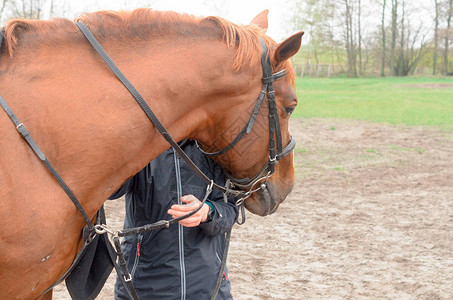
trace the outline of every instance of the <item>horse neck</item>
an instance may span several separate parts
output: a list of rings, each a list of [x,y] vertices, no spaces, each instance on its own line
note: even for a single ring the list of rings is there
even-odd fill
[[[32,58],[16,58],[20,66],[2,83],[8,86],[8,93],[4,95],[5,99],[11,99],[11,106],[17,108],[18,116],[26,116],[26,123],[37,142],[82,203],[89,215],[93,216],[104,200],[109,196],[127,179],[144,167],[147,163],[170,146],[159,134],[132,97],[106,67],[104,63],[87,43],[70,49],[53,49],[51,58],[44,52],[38,51],[31,64],[26,63]],[[228,86],[234,74],[226,65],[231,65],[231,55],[221,43],[205,43],[203,48],[186,41],[183,46],[177,42],[165,41],[154,47],[139,47],[132,51],[106,43],[105,48],[123,72],[140,92],[176,141],[196,137],[208,127],[208,111],[206,103],[218,89],[208,86],[207,81],[213,82],[215,86],[220,86],[222,81]],[[28,87],[24,93],[23,86]],[[216,118],[215,113],[209,117]],[[221,58],[226,62],[220,63]]]

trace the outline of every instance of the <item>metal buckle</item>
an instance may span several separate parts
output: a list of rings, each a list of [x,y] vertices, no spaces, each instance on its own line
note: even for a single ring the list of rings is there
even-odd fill
[[[21,123],[17,125],[16,128],[20,133],[20,130],[21,132],[20,127],[23,127],[23,129],[26,129],[25,125],[22,123]]]
[[[94,226],[95,230],[96,233],[100,235],[102,234],[106,234],[106,233],[111,235],[114,236],[115,236],[119,233],[116,231],[114,231],[108,228],[107,225],[103,224],[99,224]]]
[[[246,198],[247,197],[243,197],[239,199],[238,199],[235,204],[237,207],[241,206],[244,202]]]
[[[132,276],[131,278],[130,274],[128,274],[126,275],[130,278],[127,278],[125,274],[123,277],[124,281],[126,282],[130,282],[132,280]]]
[[[210,183],[207,187],[206,189],[206,193],[210,194],[212,191],[214,184],[214,180],[211,179]]]
[[[277,156],[276,154],[273,158],[269,157],[269,164],[273,165],[277,165]]]
[[[29,136],[29,132],[28,131],[23,123],[21,123],[17,125],[16,128],[18,131],[22,136],[22,137],[27,138]]]

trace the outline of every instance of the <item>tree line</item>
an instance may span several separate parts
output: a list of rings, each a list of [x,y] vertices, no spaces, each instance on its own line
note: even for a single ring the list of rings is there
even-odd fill
[[[452,51],[453,31],[452,26],[453,0],[286,0],[292,13],[287,25],[289,30],[306,30],[304,45],[296,63],[308,65],[310,70],[319,71],[321,65],[328,65],[329,73],[343,73],[350,77],[369,76],[401,76],[412,75],[418,69],[424,69],[435,75],[453,75],[453,59]],[[96,9],[97,2],[91,2],[88,7],[77,6],[75,1],[59,0],[0,0],[0,23],[4,24],[6,20],[19,17],[31,19],[48,19],[54,17],[63,17],[74,18],[79,12]],[[125,6],[131,6],[131,1],[137,6],[151,6],[154,0],[129,0]]]
[[[39,19],[49,18],[66,15],[70,7],[69,3],[65,1],[45,0],[1,0],[0,5],[0,21],[3,25],[8,19],[16,18]]]
[[[304,29],[308,34],[308,38],[298,62],[313,65],[328,64],[351,77],[375,75],[380,76],[403,76],[412,75],[418,67],[426,67],[434,75],[453,75],[453,63],[451,45],[453,38],[452,21],[453,7],[453,0],[302,0],[292,0],[293,10],[289,23],[294,29]]]

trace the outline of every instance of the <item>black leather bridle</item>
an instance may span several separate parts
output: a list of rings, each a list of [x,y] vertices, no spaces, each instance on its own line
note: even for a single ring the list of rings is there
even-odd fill
[[[225,153],[234,147],[234,146],[246,133],[249,134],[253,128],[257,115],[265,97],[267,95],[269,111],[269,156],[268,160],[259,172],[253,177],[237,178],[227,172],[226,177],[230,180],[232,187],[246,192],[242,197],[238,199],[237,204],[239,205],[254,192],[266,188],[265,184],[275,171],[275,167],[279,160],[290,154],[295,147],[295,141],[291,135],[289,144],[282,149],[282,138],[276,101],[275,94],[273,87],[273,82],[283,77],[287,74],[285,69],[273,74],[268,51],[268,49],[263,39],[259,38],[262,50],[261,61],[263,73],[263,86],[251,116],[249,120],[233,141],[221,150],[214,152],[206,152],[199,145],[198,147],[205,155],[212,156],[217,156]],[[261,182],[260,186],[256,188],[254,187]]]

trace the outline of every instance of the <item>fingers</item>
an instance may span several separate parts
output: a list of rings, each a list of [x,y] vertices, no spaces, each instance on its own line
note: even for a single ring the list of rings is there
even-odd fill
[[[168,213],[174,217],[172,218],[177,218],[186,215],[188,213],[189,213],[195,209],[188,210],[188,211],[173,209],[173,208],[168,210]],[[200,214],[200,211],[199,211],[192,216],[188,218],[190,218]]]
[[[198,204],[193,206],[183,205],[172,205],[170,209],[168,213],[171,214],[173,214],[169,212],[171,211],[178,212],[185,214],[192,211],[197,209],[201,203]]]
[[[182,225],[186,227],[194,227],[199,225],[199,224],[207,219],[207,215],[209,211],[209,207],[207,204],[203,204],[202,208],[198,212],[191,216],[178,222]],[[197,200],[192,200],[193,202],[197,201],[197,204],[195,206],[183,205],[174,205],[168,210],[168,214],[172,215],[173,218],[181,217],[194,210],[202,203],[194,197]]]
[[[190,204],[188,203],[200,202],[194,195],[190,194],[188,195],[182,196],[180,199],[181,201]]]
[[[192,211],[196,209],[198,207],[188,207],[185,205],[172,205],[168,212],[169,214],[173,214],[169,211],[176,212],[180,212],[185,214]]]
[[[202,213],[198,212],[197,213],[189,217],[179,221],[180,224],[186,227],[193,227],[197,226],[201,223],[202,219],[201,214]],[[183,216],[187,214],[186,212],[175,212],[171,213],[169,210],[169,214],[171,214],[173,218],[177,218]]]
[[[186,195],[180,198],[181,201],[188,204],[178,205],[172,205],[171,210],[179,211],[184,212],[186,213],[194,210],[199,207],[199,206],[201,203],[195,196],[188,194],[190,195]]]

